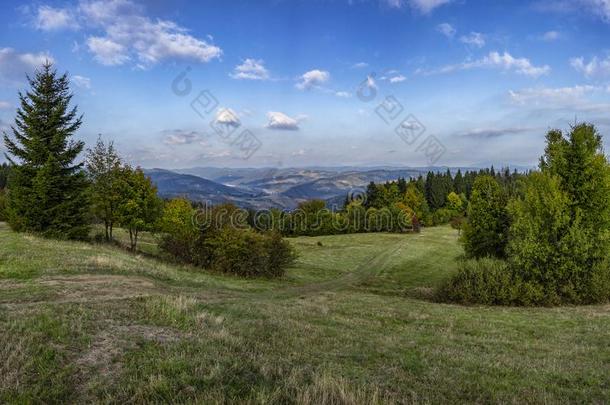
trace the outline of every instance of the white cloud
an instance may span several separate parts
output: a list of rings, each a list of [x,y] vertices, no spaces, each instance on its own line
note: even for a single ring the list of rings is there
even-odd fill
[[[249,58],[244,60],[244,62],[234,68],[234,72],[230,76],[236,79],[261,80],[265,80],[269,79],[269,71],[265,68],[263,60],[257,60]]]
[[[585,12],[597,17],[606,22],[610,22],[610,1],[606,0],[539,0],[535,5],[538,10],[556,12],[565,14],[572,13]]]
[[[351,93],[343,91],[338,91],[334,94],[338,97],[344,98],[348,98],[352,96]]]
[[[182,27],[171,21],[158,19],[154,20],[146,16],[142,7],[129,0],[111,0],[107,1],[97,0],[90,1],[81,0],[78,10],[80,20],[87,26],[103,31],[103,35],[90,36],[87,40],[88,49],[94,56],[97,61],[105,65],[121,65],[131,60],[137,63],[138,67],[144,68],[167,59],[187,59],[204,63],[220,57],[222,53],[221,49],[205,40],[199,39],[191,35],[186,28]]]
[[[610,76],[610,56],[607,56],[606,59],[598,59],[597,57],[593,57],[587,64],[583,57],[573,58],[570,61],[571,66],[579,72],[583,74],[589,78]]]
[[[368,63],[364,62],[359,62],[352,65],[351,68],[356,69],[365,68],[369,66]]]
[[[188,132],[181,130],[172,130],[170,131],[163,131],[164,135],[163,143],[167,145],[185,145],[194,143],[200,140],[201,138],[197,132],[193,131]]]
[[[447,23],[442,23],[438,25],[437,24],[436,30],[448,38],[453,38],[456,33],[456,30],[451,24]]]
[[[497,52],[490,52],[479,64],[483,66],[487,66],[498,67],[507,70],[514,70],[516,73],[533,77],[537,77],[546,74],[550,71],[550,67],[548,65],[540,66],[534,66],[527,58],[515,58],[507,52],[500,54]]]
[[[219,108],[216,113],[215,122],[218,124],[234,127],[239,127],[241,124],[238,114],[233,110],[229,108]]]
[[[302,90],[309,89],[313,87],[319,86],[329,80],[330,76],[329,72],[316,69],[314,69],[303,74],[299,79],[300,81],[296,85],[297,88]]]
[[[386,5],[393,8],[402,8],[406,4],[415,10],[422,14],[429,14],[435,9],[443,5],[450,3],[453,0],[382,0]]]
[[[25,74],[29,74],[33,73],[35,69],[39,68],[45,61],[54,62],[53,58],[50,54],[42,52],[38,53],[19,53],[11,48],[0,48],[0,82],[19,82],[25,79]]]
[[[418,69],[415,73],[424,75],[445,74],[460,70],[468,70],[476,68],[498,68],[507,71],[513,71],[519,74],[535,78],[549,73],[551,69],[548,65],[538,66],[533,65],[528,58],[516,58],[507,52],[501,53],[494,51],[482,58],[474,61],[468,61],[458,64],[445,66],[438,69],[430,70]]]
[[[409,0],[411,7],[419,11],[423,14],[428,14],[437,8],[445,4],[449,4],[452,0]]]
[[[481,48],[486,44],[483,34],[476,32],[471,32],[470,34],[466,35],[460,37],[460,41],[465,44],[475,46],[479,48]]]
[[[90,78],[78,75],[73,75],[72,80],[75,84],[77,86],[86,89],[90,89],[91,87],[91,82]]]
[[[557,40],[561,37],[561,34],[557,31],[547,31],[542,35],[541,39],[545,41],[550,42]]]
[[[406,77],[402,75],[399,75],[389,78],[389,82],[392,83],[398,83],[402,82],[406,80]]]
[[[275,112],[271,111],[266,114],[269,120],[265,128],[279,130],[290,130],[294,131],[299,130],[299,124],[298,119],[292,118],[281,112]]]
[[[121,44],[113,41],[109,38],[97,37],[89,37],[87,40],[87,45],[90,52],[94,54],[94,59],[100,63],[107,66],[121,65],[131,59],[127,54],[127,48]]]
[[[580,0],[584,5],[588,7],[593,13],[601,17],[605,22],[610,22],[610,1],[606,0]]]
[[[50,31],[64,29],[78,29],[78,24],[72,12],[67,9],[54,8],[46,5],[43,5],[38,7],[34,23],[36,28],[41,30]]]
[[[490,139],[499,138],[508,135],[516,135],[533,131],[535,128],[510,127],[506,128],[479,128],[471,129],[461,132],[457,132],[455,136],[471,138],[480,139]]]
[[[587,85],[577,85],[572,87],[550,88],[529,88],[516,91],[510,90],[509,95],[512,102],[516,104],[523,105],[529,104],[550,106],[548,105],[570,105],[580,100],[587,94],[600,90],[599,87]]]
[[[10,109],[12,106],[12,104],[6,101],[4,101],[0,100],[0,109]]]

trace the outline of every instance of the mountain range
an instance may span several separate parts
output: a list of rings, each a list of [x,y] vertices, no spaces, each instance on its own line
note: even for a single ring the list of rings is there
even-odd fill
[[[396,180],[400,177],[406,178],[417,177],[430,171],[444,172],[448,169],[454,174],[459,167],[396,167],[388,166],[366,167],[351,167],[270,168],[233,168],[199,167],[169,170],[163,169],[146,169],[145,172],[157,186],[159,195],[165,198],[184,197],[194,201],[208,201],[212,204],[230,202],[244,208],[255,209],[267,209],[271,208],[294,209],[300,202],[313,199],[324,199],[329,206],[342,204],[348,192],[361,191],[372,181],[377,183]],[[460,167],[462,171],[479,169],[468,167]]]

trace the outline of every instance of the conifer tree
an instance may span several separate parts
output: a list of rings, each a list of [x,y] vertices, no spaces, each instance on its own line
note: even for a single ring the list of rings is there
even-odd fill
[[[67,74],[59,76],[50,62],[46,62],[33,78],[27,77],[31,88],[25,94],[19,93],[20,103],[12,130],[12,137],[5,133],[4,140],[8,152],[7,156],[12,166],[12,174],[9,179],[7,209],[8,222],[14,230],[38,232],[46,236],[71,239],[83,238],[88,235],[86,187],[88,182],[80,164],[73,163],[84,147],[83,142],[70,139],[82,124],[82,116],[78,116],[76,107],[70,108],[71,96]]]
[[[495,178],[488,175],[479,175],[474,182],[472,196],[468,210],[468,221],[464,226],[462,239],[467,257],[479,258],[488,256],[501,258],[505,256],[505,251],[508,235],[509,217],[506,209],[507,199],[505,194]]]

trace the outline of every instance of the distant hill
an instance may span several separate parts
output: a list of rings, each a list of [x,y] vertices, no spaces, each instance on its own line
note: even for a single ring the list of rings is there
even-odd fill
[[[231,202],[244,208],[263,209],[273,208],[293,209],[302,201],[314,199],[324,199],[329,206],[341,206],[348,192],[354,189],[363,189],[372,181],[377,183],[396,180],[401,177],[408,178],[424,175],[429,171],[443,172],[448,169],[454,174],[459,167],[397,167],[389,166],[367,167],[349,167],[270,168],[227,168],[199,167],[173,170],[155,169],[145,171],[157,185],[160,195],[168,198],[180,196],[196,201],[209,201],[213,204]],[[460,167],[462,171],[479,169],[468,167]]]
[[[183,197],[193,201],[210,202],[211,204],[232,203],[244,208],[254,209],[277,208],[294,208],[297,204],[292,200],[283,196],[222,184],[217,182],[194,175],[177,173],[172,171],[161,169],[147,169],[145,172],[157,186],[159,195],[165,198]]]

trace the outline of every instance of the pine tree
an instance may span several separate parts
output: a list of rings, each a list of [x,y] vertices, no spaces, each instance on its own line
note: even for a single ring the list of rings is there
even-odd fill
[[[509,220],[506,206],[507,199],[505,194],[495,178],[488,175],[479,175],[474,182],[472,196],[468,209],[468,221],[464,226],[462,239],[467,257],[477,258],[490,256],[504,258],[508,235]]]
[[[0,165],[0,190],[6,188],[10,171],[10,167],[8,164],[4,163]]]
[[[87,181],[81,165],[73,163],[84,147],[84,142],[69,140],[82,124],[82,116],[77,116],[77,107],[69,108],[72,96],[67,75],[58,76],[51,63],[47,61],[33,78],[28,77],[31,89],[24,94],[19,92],[20,104],[12,131],[12,137],[4,133],[4,140],[8,153],[7,157],[12,165],[12,172],[8,186],[10,191],[7,203],[8,222],[14,230],[38,232],[46,236],[74,239],[87,237],[88,233],[87,213],[88,209],[86,194]]]
[[[464,181],[460,168],[458,170],[453,181],[453,188],[456,194],[461,194],[465,192]]]

